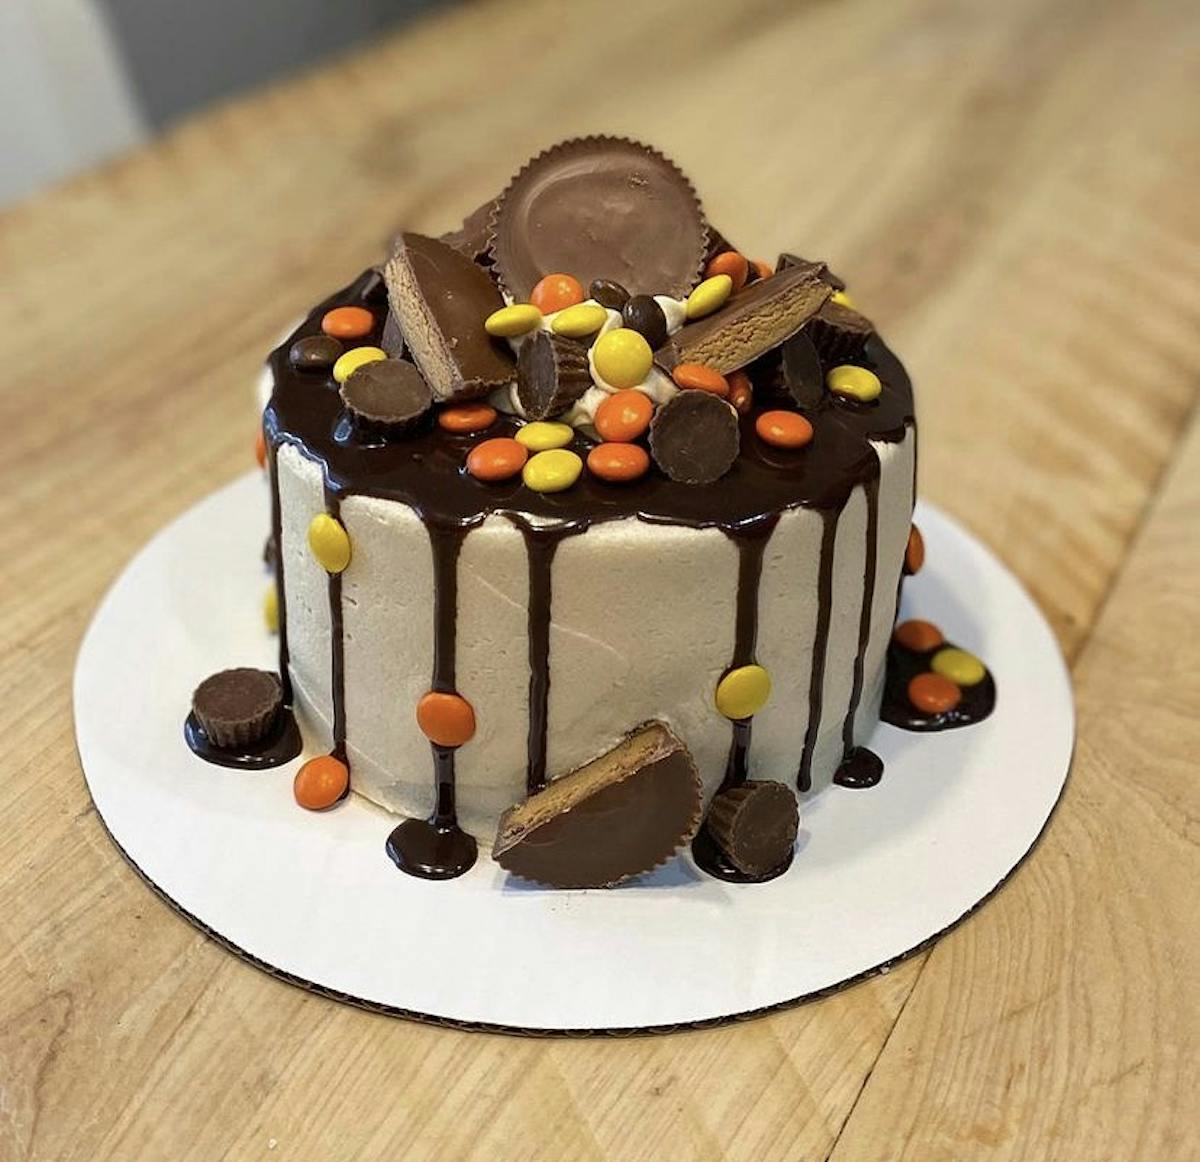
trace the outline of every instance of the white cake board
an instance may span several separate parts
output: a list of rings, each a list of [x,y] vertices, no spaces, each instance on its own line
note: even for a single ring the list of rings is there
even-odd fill
[[[266,772],[226,770],[192,755],[181,732],[192,689],[208,673],[237,664],[274,668],[277,647],[260,620],[266,579],[260,560],[269,500],[261,478],[250,473],[185,513],[144,548],[109,591],[86,634],[74,676],[77,744],[91,795],[112,837],[141,874],[178,910],[236,952],[283,979],[373,1008],[446,1023],[528,1032],[635,1031],[716,1022],[794,1003],[880,970],[945,931],[993,892],[1028,853],[1049,817],[1066,779],[1075,731],[1069,678],[1050,629],[1019,583],[983,546],[936,509],[922,504],[916,514],[928,547],[926,569],[905,587],[905,614],[931,618],[955,642],[983,656],[998,682],[997,710],[982,724],[938,734],[913,734],[882,725],[870,744],[886,762],[883,781],[868,791],[830,787],[803,806],[799,847],[791,871],[766,885],[731,885],[706,877],[683,855],[650,876],[613,890],[554,892],[513,881],[484,853],[469,874],[450,882],[427,882],[400,874],[383,852],[394,818],[355,796],[327,814],[310,814],[294,804],[290,783],[300,760]]]

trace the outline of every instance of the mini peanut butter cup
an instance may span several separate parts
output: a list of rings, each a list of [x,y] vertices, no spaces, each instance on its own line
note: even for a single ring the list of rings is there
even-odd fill
[[[236,668],[215,673],[204,680],[194,691],[192,702],[193,714],[212,744],[220,749],[253,745],[265,737],[274,723],[282,704],[281,685],[277,674],[252,668]]]
[[[432,405],[433,400],[431,388],[414,365],[398,358],[373,361],[358,368],[341,385],[340,396],[354,418],[356,426],[365,433],[385,435],[399,435],[415,430]]]
[[[395,254],[384,269],[390,306],[398,321],[405,345],[436,397],[442,400],[462,400],[480,397],[513,380],[516,362],[507,346],[489,337],[484,326],[486,318],[505,303],[486,271],[446,243],[420,234],[406,233],[397,238]]]
[[[493,198],[486,202],[468,215],[459,228],[441,235],[439,240],[449,245],[477,264],[486,265],[490,262],[488,251],[491,222],[498,203],[499,198]]]
[[[598,136],[568,140],[536,156],[521,169],[502,194],[492,224],[490,251],[502,286],[518,301],[527,300],[535,284],[546,274],[570,273],[585,286],[598,279],[615,281],[632,294],[685,295],[698,281],[707,249],[708,231],[698,199],[689,181],[675,165],[656,150],[624,138]]]
[[[671,479],[682,483],[703,484],[717,480],[731,468],[738,455],[740,438],[737,412],[717,395],[698,390],[682,390],[659,407],[650,425],[649,438],[651,452],[656,464]]]
[[[798,832],[799,816],[795,795],[786,785],[773,781],[748,781],[718,794],[710,805],[705,825],[709,834],[735,867],[748,876],[765,876],[790,857]]]
[[[583,395],[592,386],[586,349],[581,343],[539,329],[521,344],[517,368],[517,397],[527,419],[540,420],[559,414]]]
[[[853,360],[862,355],[865,345],[875,329],[870,320],[854,309],[830,300],[826,302],[804,328],[824,362],[830,366]]]
[[[554,888],[609,887],[657,867],[694,836],[701,820],[701,787],[694,762],[683,743],[662,723],[652,722],[638,729],[610,751],[573,772],[549,783],[544,789],[506,811],[501,818],[493,850],[495,860],[514,875]]]

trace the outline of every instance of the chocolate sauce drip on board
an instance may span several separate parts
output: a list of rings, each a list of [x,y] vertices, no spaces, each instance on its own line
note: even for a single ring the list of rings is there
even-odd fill
[[[441,880],[456,877],[466,872],[476,862],[477,846],[474,838],[462,830],[457,821],[455,748],[431,742],[435,788],[435,810],[428,820],[408,819],[396,827],[387,840],[386,851],[401,870],[421,878]],[[457,613],[457,566],[467,528],[454,524],[429,523],[427,527],[433,559],[434,604],[434,649],[432,691],[456,694]]]
[[[818,584],[818,617],[813,647],[808,699],[808,719],[797,783],[798,788],[802,793],[812,789],[811,768],[818,736],[823,704],[825,670],[832,606],[833,567],[839,511],[823,511],[821,515],[824,523],[821,545]]]
[[[283,765],[298,756],[302,749],[302,739],[291,709],[283,705],[279,710],[276,720],[266,736],[254,744],[233,748],[224,748],[214,745],[193,713],[189,713],[184,725],[184,736],[191,750],[199,757],[211,763],[233,769],[250,770],[263,770]]]
[[[994,709],[996,696],[995,682],[990,671],[986,671],[983,679],[975,685],[962,687],[962,699],[956,707],[942,714],[930,715],[917,710],[907,698],[907,687],[913,677],[930,669],[930,660],[939,650],[952,647],[952,643],[944,642],[932,650],[923,652],[910,650],[893,640],[889,646],[887,658],[884,695],[880,713],[881,720],[897,727],[916,732],[935,732],[974,724],[988,717]]]

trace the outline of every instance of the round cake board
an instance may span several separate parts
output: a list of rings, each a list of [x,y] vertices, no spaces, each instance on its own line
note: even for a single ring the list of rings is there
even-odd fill
[[[657,1030],[728,1020],[796,1003],[883,969],[943,933],[991,894],[1030,851],[1060,795],[1070,762],[1074,728],[1069,676],[1047,623],[1017,581],[982,545],[932,506],[920,504],[916,517],[928,545],[928,565],[905,588],[905,615],[931,618],[955,642],[985,658],[998,683],[997,709],[985,723],[938,734],[912,734],[881,725],[870,744],[886,762],[883,781],[869,790],[830,787],[806,800],[796,858],[788,873],[764,885],[731,885],[706,876],[683,853],[653,874],[612,890],[550,891],[513,880],[485,855],[458,880],[431,883],[399,873],[383,852],[395,818],[354,795],[328,813],[307,813],[293,802],[291,782],[300,760],[263,772],[234,771],[205,763],[190,752],[181,731],[193,689],[208,673],[238,664],[274,668],[277,645],[262,623],[261,604],[268,581],[260,561],[269,502],[262,478],[252,473],[207,498],[156,536],[129,565],[105,597],[82,643],[74,683],[76,742],[91,795],[112,838],[143,877],[181,913],[235,952],[282,979],[349,1001],[408,1017],[476,1027],[540,1033]]]

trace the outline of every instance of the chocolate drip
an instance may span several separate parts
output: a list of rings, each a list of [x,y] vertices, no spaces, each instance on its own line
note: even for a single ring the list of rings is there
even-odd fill
[[[284,706],[290,706],[293,699],[288,642],[287,611],[284,589],[284,566],[282,546],[282,521],[277,462],[279,439],[275,417],[271,416],[271,423],[264,422],[267,439],[269,477],[271,497],[271,542],[273,546],[273,568],[276,591],[278,616],[278,639],[279,673]]]
[[[797,782],[798,789],[803,793],[811,789],[811,768],[818,736],[822,711],[827,650],[832,608],[833,568],[837,529],[840,512],[824,510],[821,514],[824,526],[821,544],[818,589],[818,617],[812,652],[812,664],[809,689],[809,714]]]
[[[528,607],[529,713],[527,747],[527,794],[534,794],[546,785],[548,713],[548,701],[550,685],[549,634],[552,617],[552,564],[558,545],[565,537],[582,531],[582,526],[574,524],[539,527],[510,515],[524,537],[529,567]]]
[[[184,724],[185,741],[197,756],[213,764],[235,769],[258,770],[273,768],[284,764],[298,756],[302,749],[302,741],[294,716],[289,708],[281,706],[275,723],[264,738],[253,744],[236,748],[224,748],[214,745],[194,714],[190,712]]]
[[[870,637],[877,568],[878,540],[878,505],[880,480],[878,475],[864,484],[867,507],[863,601],[860,616],[859,635],[853,671],[852,689],[843,726],[843,762],[855,751],[854,740],[855,719],[861,700],[864,684],[865,656]]]
[[[456,808],[456,748],[431,743],[435,788],[435,810],[428,820],[407,819],[395,828],[386,842],[387,854],[401,870],[418,877],[437,880],[454,878],[466,872],[477,861],[477,842],[458,825]],[[455,524],[427,524],[433,560],[434,604],[434,648],[432,690],[443,693],[455,693],[458,601],[457,568],[466,528]]]
[[[849,751],[840,764],[832,781],[839,786],[856,789],[869,788],[878,784],[883,774],[883,762],[875,753],[864,747],[855,747]]]
[[[344,652],[345,638],[344,632],[341,572],[328,572],[327,579],[331,640],[331,680],[333,757],[349,766],[346,743]],[[338,495],[326,481],[324,492],[327,514],[340,523],[341,502]]]

